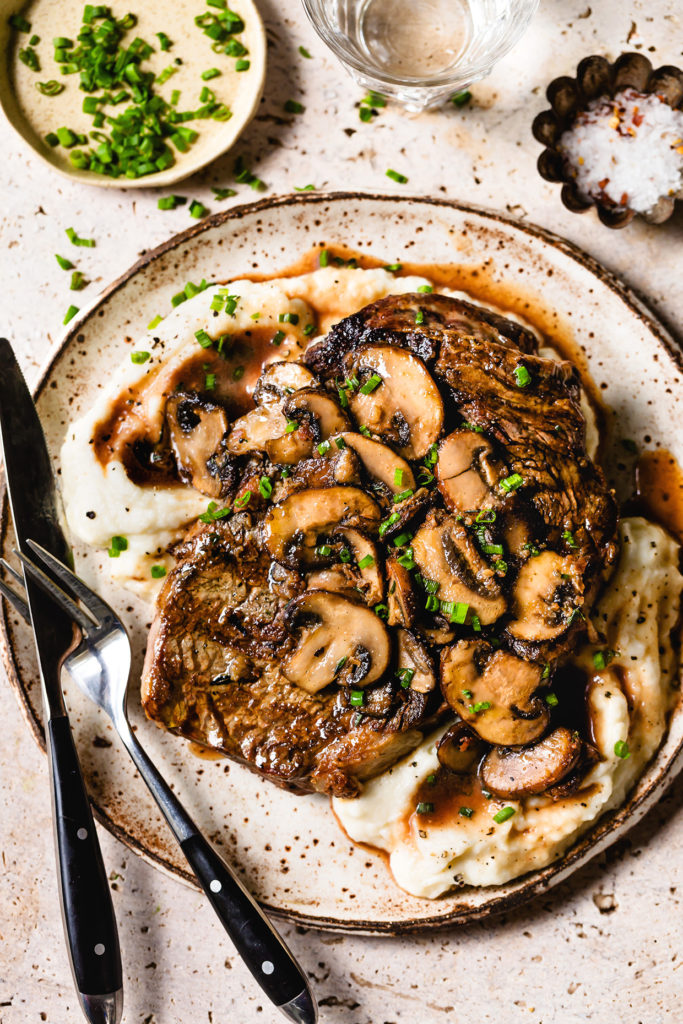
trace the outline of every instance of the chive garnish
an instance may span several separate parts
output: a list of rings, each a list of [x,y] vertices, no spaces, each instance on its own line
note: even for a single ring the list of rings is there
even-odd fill
[[[515,808],[507,806],[500,809],[493,817],[493,821],[497,824],[501,824],[510,819],[516,812]]]
[[[299,192],[303,192],[312,191],[316,190],[316,184],[308,184],[301,187],[294,186],[294,191]]]
[[[329,260],[329,251],[324,248],[320,250],[319,257],[319,267],[327,267]]]
[[[196,219],[201,219],[209,213],[208,209],[200,202],[196,200],[193,200],[190,205],[189,210],[190,216]]]
[[[237,193],[235,189],[229,188],[224,188],[212,187],[212,191],[218,200],[224,200],[231,197],[235,196]]]
[[[25,33],[29,33],[31,30],[31,25],[22,15],[14,13],[10,15],[7,20],[9,25],[16,30]]]
[[[374,564],[375,561],[372,555],[366,555],[358,562],[358,566],[361,570],[369,567]]]
[[[261,476],[259,483],[259,491],[262,497],[267,501],[272,495],[273,488],[270,479],[266,476]]]
[[[74,305],[70,305],[64,317],[63,322],[64,325],[68,324],[77,314],[80,308]]]
[[[240,509],[245,507],[249,504],[252,494],[251,490],[246,490],[234,503],[234,509]]]
[[[509,493],[519,488],[523,483],[523,477],[518,473],[514,473],[500,481],[500,487],[505,493]]]
[[[527,368],[522,365],[520,365],[514,368],[513,372],[516,379],[517,386],[521,388],[525,387],[531,382],[531,377]]]
[[[66,270],[71,270],[74,268],[74,264],[68,259],[63,257],[58,254],[55,254],[55,257],[61,269]]]
[[[361,690],[352,690],[350,693],[350,702],[351,706],[356,707],[361,707],[364,703],[364,692]]]
[[[576,550],[577,546],[572,532],[567,529],[562,532],[562,539],[567,543],[568,547],[572,550]]]
[[[614,752],[616,756],[622,759],[627,759],[630,755],[629,747],[627,742],[623,740],[618,740],[614,746]]]
[[[433,285],[422,285],[417,288],[418,293],[430,294],[433,293]]]
[[[289,113],[294,114],[302,114],[305,110],[304,105],[297,101],[289,99],[284,103],[284,110]]]
[[[469,103],[473,95],[467,90],[463,90],[452,94],[451,101],[455,107],[462,107]]]
[[[116,535],[111,538],[110,548],[108,550],[109,557],[119,557],[122,551],[126,551],[128,548],[128,541],[124,536]]]
[[[184,205],[187,201],[187,197],[176,195],[169,195],[158,199],[157,206],[159,210],[172,210],[181,205]]]
[[[298,49],[300,55],[307,59],[312,59],[312,55],[310,53],[305,47],[301,45]]]
[[[545,695],[545,700],[549,707],[553,707],[558,706],[559,702],[558,698],[555,693],[551,692]]]
[[[145,364],[151,357],[151,352],[138,350],[131,353],[131,362],[137,365]]]
[[[72,227],[66,229],[67,236],[73,245],[81,247],[95,247],[95,240],[91,239],[80,238]]]
[[[247,71],[250,67],[250,61],[245,59],[238,59],[235,64],[235,70],[238,72],[242,72]]]
[[[160,579],[165,577],[167,573],[166,566],[156,564],[151,566],[150,572],[152,579]]]
[[[71,276],[70,285],[70,290],[75,290],[77,291],[82,289],[86,286],[87,282],[84,275],[81,271],[74,270]]]
[[[474,809],[466,806],[460,806],[458,814],[466,818],[470,818],[474,815]]]
[[[403,174],[392,169],[389,169],[385,172],[387,177],[400,184],[405,184],[408,182],[408,178]]]
[[[200,77],[204,81],[208,81],[214,78],[221,76],[222,72],[217,68],[213,67],[202,72]]]
[[[416,813],[421,814],[428,814],[433,813],[434,809],[434,804],[430,802],[418,802],[416,809]]]
[[[207,349],[211,347],[213,343],[212,339],[204,329],[200,329],[195,332],[195,338],[199,343],[202,348]]]
[[[360,393],[366,395],[371,394],[382,382],[381,376],[374,372],[360,388]]]
[[[54,96],[60,94],[65,89],[65,85],[53,79],[43,82],[37,82],[36,87],[41,94],[48,96]]]

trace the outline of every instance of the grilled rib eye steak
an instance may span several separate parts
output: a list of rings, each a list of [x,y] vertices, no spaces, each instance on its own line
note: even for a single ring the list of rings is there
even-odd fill
[[[220,449],[233,459],[227,508],[212,511],[188,533],[159,598],[143,676],[143,701],[147,714],[167,728],[219,750],[288,788],[350,796],[419,742],[424,731],[446,713],[458,713],[476,748],[537,743],[555,722],[542,694],[557,667],[586,631],[587,615],[615,549],[616,505],[599,468],[587,457],[578,376],[570,363],[539,358],[534,334],[497,314],[440,294],[388,296],[345,319],[307,350],[303,366],[270,364],[256,389],[257,408],[232,423]],[[213,458],[215,452],[194,453],[194,465]],[[568,773],[580,756],[572,749]]]

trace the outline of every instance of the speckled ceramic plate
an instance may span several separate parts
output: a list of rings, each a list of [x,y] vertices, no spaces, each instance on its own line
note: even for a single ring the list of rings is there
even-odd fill
[[[567,243],[531,225],[515,223],[499,215],[439,200],[365,195],[311,194],[267,200],[208,218],[143,258],[73,324],[43,375],[36,397],[52,453],[58,453],[68,420],[88,408],[111,367],[128,351],[124,340],[139,333],[154,315],[168,308],[180,281],[234,277],[255,270],[268,273],[283,269],[314,244],[342,244],[389,261],[461,264],[462,282],[473,294],[528,316],[564,344],[572,344],[615,413],[618,436],[666,446],[683,462],[683,363],[669,336],[633,295],[584,254]],[[549,888],[620,836],[642,816],[674,776],[683,744],[683,712],[675,711],[665,743],[622,809],[604,818],[557,864],[500,887],[462,890],[435,902],[408,896],[393,884],[382,857],[349,842],[337,825],[325,798],[292,796],[230,762],[197,760],[182,740],[164,733],[144,719],[131,701],[141,739],[201,826],[241,873],[247,884],[268,908],[295,921],[326,929],[392,933],[472,920],[514,906]],[[71,687],[67,695],[83,767],[99,819],[124,843],[167,872],[189,881],[182,857],[152,801],[104,716]],[[12,614],[2,620],[4,661],[36,741],[43,745],[38,677],[29,632]],[[127,594],[114,591],[92,556],[77,550],[77,566],[120,612],[132,635],[136,652],[135,673],[139,673],[150,612]],[[606,458],[613,478],[619,479],[617,444],[607,439]],[[0,549],[7,553],[13,544],[5,505]]]

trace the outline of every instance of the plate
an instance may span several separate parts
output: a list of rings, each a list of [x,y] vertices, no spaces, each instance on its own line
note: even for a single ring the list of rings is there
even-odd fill
[[[283,270],[311,246],[340,244],[387,261],[460,264],[463,285],[475,295],[533,319],[563,345],[570,344],[618,418],[619,434],[646,446],[656,439],[683,462],[683,359],[666,332],[633,295],[584,253],[549,233],[490,212],[442,200],[338,193],[286,196],[232,209],[201,222],[144,257],[108,289],[68,332],[43,374],[37,392],[38,407],[52,453],[58,453],[69,420],[89,407],[112,367],[130,350],[126,338],[135,338],[155,315],[167,311],[180,283]],[[465,889],[433,902],[409,896],[392,883],[382,855],[351,843],[339,828],[324,797],[287,794],[232,762],[197,759],[183,742],[145,720],[132,695],[133,717],[141,740],[195,818],[267,909],[298,923],[329,930],[395,933],[469,921],[515,906],[559,882],[633,826],[659,796],[680,767],[683,744],[683,711],[676,710],[665,742],[622,808],[601,820],[558,863],[496,888]],[[103,714],[72,688],[67,693],[78,748],[96,812],[106,827],[145,859],[181,879],[190,881],[180,852]],[[35,739],[44,746],[37,670],[28,629],[4,608],[2,624],[3,658]],[[133,636],[136,655],[132,688],[139,676],[150,610],[108,584],[99,558],[76,549],[77,567],[119,611]],[[607,441],[605,457],[620,487],[617,434]],[[4,504],[0,550],[10,552],[13,543]]]
[[[253,0],[235,0],[234,8],[244,18],[245,30],[238,38],[248,48],[249,70],[235,73],[233,58],[212,52],[210,41],[193,23],[194,16],[211,10],[200,0],[174,0],[168,5],[138,4],[138,21],[133,33],[155,45],[157,32],[163,29],[176,46],[165,52],[158,49],[144,65],[159,74],[181,56],[183,62],[170,79],[156,90],[169,101],[173,88],[181,89],[180,110],[198,108],[201,88],[205,85],[215,90],[217,100],[225,100],[233,113],[229,121],[201,120],[188,122],[200,135],[186,154],[176,153],[176,163],[163,171],[134,179],[110,177],[77,168],[69,161],[69,151],[60,146],[53,148],[46,143],[45,134],[64,125],[85,131],[90,119],[79,111],[83,95],[76,85],[76,76],[65,76],[67,91],[56,97],[46,97],[35,91],[35,82],[61,78],[58,65],[52,60],[52,38],[70,31],[75,35],[82,18],[83,2],[75,0],[0,0],[0,106],[12,127],[43,161],[62,175],[89,185],[113,188],[168,187],[197,172],[229,149],[237,140],[257,110],[264,87],[266,66],[266,39],[264,26]],[[31,35],[13,32],[8,23],[9,15],[22,13],[42,39],[35,47],[42,69],[36,74],[14,60],[14,45],[27,46]],[[204,83],[200,72],[217,66],[224,74]],[[62,99],[73,94],[73,113],[63,113]]]

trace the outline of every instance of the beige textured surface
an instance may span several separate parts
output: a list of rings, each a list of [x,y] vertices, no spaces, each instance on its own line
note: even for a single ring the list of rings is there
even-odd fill
[[[360,124],[354,105],[362,94],[326,56],[293,0],[260,4],[271,40],[269,83],[260,114],[238,148],[275,193],[306,185],[376,189],[392,185],[383,175],[389,166],[409,175],[408,190],[449,196],[508,210],[566,235],[623,276],[680,336],[682,210],[660,230],[637,224],[620,234],[600,227],[592,214],[577,218],[561,208],[556,188],[541,181],[534,168],[539,148],[528,133],[532,117],[544,107],[543,86],[590,51],[614,57],[628,45],[641,47],[657,63],[680,63],[683,20],[671,0],[627,4],[545,1],[524,41],[488,81],[474,88],[475,104],[463,111],[448,110],[410,119],[389,108],[371,125]],[[483,1024],[488,1021],[574,1024],[612,1020],[657,1024],[680,1019],[680,892],[683,885],[683,784],[679,784],[628,838],[550,895],[507,919],[432,936],[398,940],[325,936],[285,927],[285,934],[311,974],[322,1004],[321,1018],[330,1024]],[[82,304],[147,249],[188,224],[187,210],[157,211],[155,193],[105,193],[64,183],[36,162],[8,129],[1,125],[4,159],[0,176],[0,263],[4,292],[2,329],[15,343],[31,376],[59,336],[64,311],[72,301]],[[112,878],[126,973],[126,1023],[177,1024],[273,1022],[280,1019],[260,997],[201,897],[156,872],[103,833],[103,850]],[[46,764],[29,735],[12,694],[3,680],[0,697],[3,732],[0,747],[0,1022],[70,1024],[79,1018],[63,945],[54,878]],[[213,210],[219,208],[208,186],[230,184],[231,156],[176,191],[202,199]],[[74,258],[94,282],[79,300],[53,258],[56,251]],[[71,249],[63,233],[67,225],[99,241],[96,250]],[[307,105],[304,116],[283,115],[282,101],[290,96]],[[296,54],[302,43],[315,58],[308,62]],[[241,186],[238,201],[253,197]]]

